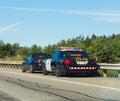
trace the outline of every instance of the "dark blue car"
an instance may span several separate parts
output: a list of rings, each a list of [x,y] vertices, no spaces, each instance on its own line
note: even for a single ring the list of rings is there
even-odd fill
[[[43,65],[45,60],[51,58],[51,55],[47,53],[34,53],[30,54],[23,60],[22,65],[22,72],[26,72],[27,70],[31,72],[32,73],[36,71],[37,70],[42,71],[42,65]]]

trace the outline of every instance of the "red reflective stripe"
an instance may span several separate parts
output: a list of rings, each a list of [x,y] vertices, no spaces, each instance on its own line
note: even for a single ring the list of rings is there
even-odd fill
[[[94,67],[69,67],[70,70],[96,70],[98,68]]]
[[[89,67],[90,70],[93,68]]]

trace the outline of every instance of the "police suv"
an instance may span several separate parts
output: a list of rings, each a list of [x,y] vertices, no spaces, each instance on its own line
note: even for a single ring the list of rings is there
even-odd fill
[[[60,77],[67,74],[74,73],[93,73],[97,71],[100,67],[97,63],[96,59],[92,58],[83,50],[79,49],[75,47],[61,47],[57,50],[56,50],[52,53],[52,57],[51,59],[47,59],[43,67],[43,74],[46,75],[50,72],[52,72],[58,77]]]

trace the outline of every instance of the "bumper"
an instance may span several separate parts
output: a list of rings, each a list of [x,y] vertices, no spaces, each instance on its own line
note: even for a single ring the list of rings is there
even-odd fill
[[[33,66],[35,70],[42,70],[42,65],[40,64],[32,64],[32,66]]]

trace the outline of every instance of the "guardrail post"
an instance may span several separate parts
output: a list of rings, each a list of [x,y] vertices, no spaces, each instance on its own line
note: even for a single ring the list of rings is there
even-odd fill
[[[120,78],[120,69],[118,72],[118,78]]]
[[[105,68],[103,71],[103,77],[107,77],[107,70]]]

